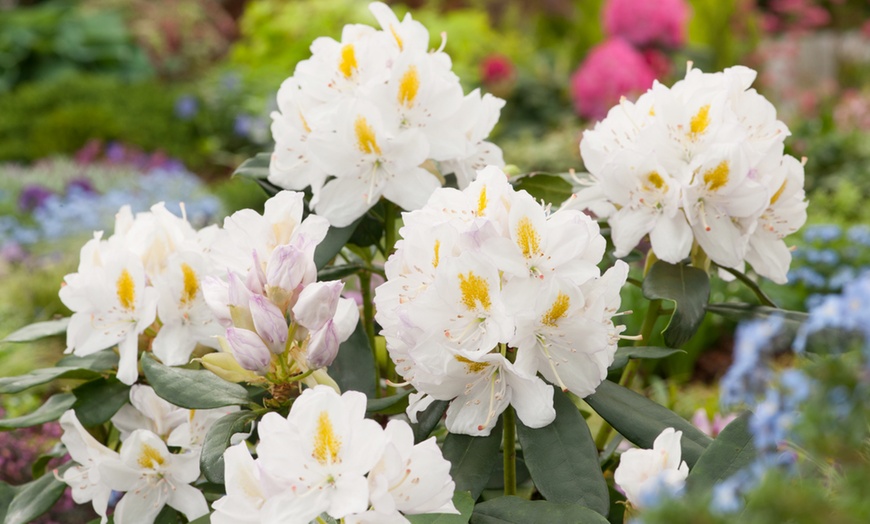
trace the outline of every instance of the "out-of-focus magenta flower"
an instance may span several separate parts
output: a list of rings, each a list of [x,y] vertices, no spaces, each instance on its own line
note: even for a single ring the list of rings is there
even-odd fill
[[[661,45],[668,47],[681,47],[686,42],[686,28],[689,15],[689,6],[685,0],[608,0],[603,9],[603,22],[606,33],[612,37],[620,37],[637,46]]]
[[[672,60],[667,54],[656,48],[648,48],[643,50],[642,51],[643,57],[652,70],[656,78],[661,79],[670,75],[672,67]]]
[[[480,69],[481,80],[484,85],[496,84],[513,80],[515,73],[515,69],[514,65],[510,59],[503,55],[496,54],[487,56],[481,63]]]
[[[610,39],[592,49],[571,79],[571,91],[577,113],[582,117],[592,119],[601,119],[606,115],[609,108],[616,104],[622,96],[638,95],[650,88],[656,76],[642,54],[622,39]]]

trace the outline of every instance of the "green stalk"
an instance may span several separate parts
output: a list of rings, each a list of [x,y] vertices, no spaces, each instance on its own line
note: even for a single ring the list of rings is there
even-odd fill
[[[387,259],[391,256],[395,249],[395,245],[397,240],[397,224],[399,217],[398,209],[396,205],[388,200],[384,200],[385,208],[384,224],[385,234],[384,258]]]
[[[373,299],[371,289],[371,273],[364,271],[360,271],[358,275],[363,305],[363,326],[374,358],[376,383],[375,386],[377,395],[379,396],[381,377],[375,346],[374,309]]]
[[[515,413],[512,406],[508,406],[503,414],[503,444],[504,466],[504,496],[516,495],[517,491],[516,468],[516,426]]]

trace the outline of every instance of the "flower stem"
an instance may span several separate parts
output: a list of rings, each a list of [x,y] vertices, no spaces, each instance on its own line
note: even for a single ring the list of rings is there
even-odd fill
[[[503,414],[503,441],[504,469],[504,496],[516,495],[517,491],[516,470],[516,426],[515,413],[512,406],[508,406]]]
[[[374,359],[376,381],[375,386],[376,393],[379,397],[380,389],[380,370],[375,347],[374,307],[371,289],[371,273],[362,270],[358,274],[363,306],[363,325]]]
[[[384,200],[385,207],[384,224],[385,235],[384,258],[388,259],[395,249],[395,245],[397,240],[397,224],[399,217],[397,205],[387,200]]]

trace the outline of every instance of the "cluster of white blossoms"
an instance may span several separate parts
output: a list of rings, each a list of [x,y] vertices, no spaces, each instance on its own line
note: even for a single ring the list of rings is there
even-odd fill
[[[66,276],[59,294],[61,300],[73,312],[67,332],[67,351],[82,357],[117,345],[121,354],[117,378],[125,384],[133,384],[138,378],[137,364],[140,333],[153,334],[151,349],[166,365],[186,365],[197,344],[217,348],[216,336],[222,329],[203,299],[202,282],[206,276],[217,274],[218,268],[207,254],[210,228],[196,232],[185,218],[174,215],[161,204],[156,204],[150,211],[133,215],[128,206],[123,207],[116,216],[114,235],[105,240],[100,231],[82,247],[78,272]]]
[[[685,78],[669,89],[658,82],[634,103],[624,100],[591,130],[585,131],[579,148],[592,180],[592,187],[584,189],[565,205],[588,209],[608,219],[617,256],[626,256],[648,233],[653,252],[659,259],[676,264],[701,249],[717,265],[742,271],[747,261],[758,274],[784,284],[792,255],[782,239],[800,228],[806,219],[803,163],[783,153],[788,128],[776,118],[776,109],[750,86],[756,77],[755,71],[739,65],[711,75],[691,68]]]
[[[351,391],[340,396],[329,387],[320,385],[304,391],[294,402],[287,418],[274,413],[266,414],[258,428],[260,441],[256,448],[257,458],[252,457],[245,442],[228,448],[224,454],[226,495],[213,504],[215,512],[211,517],[213,524],[251,524],[256,523],[307,524],[323,513],[348,524],[377,523],[409,523],[403,515],[427,513],[458,513],[452,502],[455,485],[449,474],[450,463],[444,459],[433,437],[415,446],[410,426],[403,421],[391,420],[384,429],[377,422],[365,418],[366,398],[362,393]]]
[[[303,194],[283,190],[266,202],[263,216],[249,209],[237,212],[226,219],[222,229],[214,231],[209,254],[215,262],[225,269],[225,279],[210,277],[204,281],[205,298],[225,333],[218,338],[223,351],[206,355],[202,358],[203,365],[224,377],[251,381],[270,374],[279,382],[292,376],[314,372],[308,381],[312,385],[329,378],[320,369],[332,363],[342,342],[354,331],[360,316],[355,301],[340,296],[344,285],[341,281],[318,282],[314,256],[315,247],[324,239],[329,226],[325,219],[311,214],[303,220]]]
[[[614,481],[618,488],[622,490],[630,504],[640,508],[648,506],[657,501],[661,496],[674,494],[682,490],[689,472],[689,468],[685,461],[681,461],[681,443],[682,432],[667,428],[655,439],[652,450],[640,449],[630,449],[622,454],[619,465],[614,472]]]
[[[189,485],[200,478],[200,456],[206,433],[216,421],[238,407],[191,411],[177,407],[159,398],[149,386],[135,385],[130,390],[130,404],[125,405],[111,420],[120,433],[121,447],[117,452],[101,444],[82,427],[73,410],[66,411],[60,420],[63,433],[61,440],[75,463],[58,477],[70,486],[73,499],[78,505],[90,502],[103,523],[107,522],[107,509],[113,491],[124,493],[116,505],[113,518],[117,524],[153,522],[166,504],[179,511],[191,521],[208,513],[208,506],[201,490]],[[179,448],[177,453],[170,452],[169,447]]]
[[[408,411],[412,420],[435,399],[453,401],[447,411],[446,425],[450,432],[487,436],[501,413],[510,403],[523,423],[530,427],[543,427],[554,420],[553,388],[538,377],[538,373],[554,384],[583,398],[596,390],[612,362],[622,326],[615,327],[612,318],[620,305],[620,289],[627,278],[628,266],[620,261],[602,276],[598,268],[606,245],[595,222],[578,210],[549,211],[526,192],[514,190],[501,170],[489,166],[463,191],[447,188],[437,190],[423,209],[403,214],[404,222],[396,252],[385,264],[387,282],[376,290],[377,318],[398,373],[417,388]]]
[[[277,145],[271,159],[269,181],[286,189],[312,188],[312,208],[336,227],[347,226],[384,197],[405,209],[419,209],[442,182],[441,175],[454,173],[460,187],[465,187],[478,169],[490,164],[503,165],[501,149],[485,140],[496,123],[505,101],[475,90],[465,96],[458,78],[451,70],[451,59],[441,49],[429,51],[429,31],[408,14],[401,22],[387,5],[377,2],[369,5],[382,30],[363,25],[345,25],[340,42],[323,36],[312,43],[312,57],[297,64],[294,75],[285,81],[278,92],[279,111],[273,113],[272,135]]]

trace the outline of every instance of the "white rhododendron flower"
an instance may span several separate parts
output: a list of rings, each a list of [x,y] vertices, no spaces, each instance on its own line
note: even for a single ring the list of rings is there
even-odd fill
[[[320,37],[311,45],[312,57],[297,64],[294,75],[285,81],[278,92],[278,110],[272,114],[272,135],[277,145],[271,159],[269,181],[283,188],[300,190],[310,186],[313,194],[312,209],[338,227],[349,225],[383,197],[406,209],[419,209],[442,182],[440,175],[455,174],[460,187],[468,186],[475,170],[489,164],[503,166],[501,149],[485,140],[497,121],[504,101],[476,90],[465,96],[457,76],[451,70],[451,60],[441,49],[429,51],[429,31],[408,14],[401,22],[387,5],[376,1],[369,6],[382,29],[359,25],[345,25],[340,41]]]
[[[406,422],[391,421],[385,431],[378,423],[365,418],[366,398],[364,394],[352,391],[339,395],[330,387],[319,385],[305,391],[295,400],[287,417],[270,412],[263,419],[258,430],[260,441],[256,448],[257,458],[253,459],[244,442],[225,450],[225,482],[227,495],[214,503],[212,521],[219,524],[229,522],[307,524],[323,513],[346,522],[408,522],[402,515],[426,513],[458,513],[452,503],[454,484],[449,474],[450,464],[443,457],[433,438],[414,446],[411,429]]]
[[[107,509],[112,490],[101,478],[100,469],[100,464],[107,461],[118,460],[118,453],[99,443],[91,434],[87,432],[78,420],[73,410],[68,410],[60,417],[60,424],[63,431],[61,440],[75,465],[67,469],[59,479],[70,486],[73,499],[78,505],[91,501],[94,510],[100,517],[103,524],[107,521]]]
[[[446,423],[451,432],[487,436],[503,411],[511,404],[524,424],[530,427],[544,427],[555,418],[552,386],[538,377],[539,373],[557,387],[584,397],[592,393],[606,376],[607,368],[612,363],[621,329],[611,322],[620,305],[619,292],[627,277],[627,265],[621,262],[601,276],[598,268],[606,243],[594,221],[578,210],[549,211],[524,191],[514,191],[502,170],[489,166],[464,190],[438,189],[424,208],[403,215],[402,238],[385,266],[387,282],[376,290],[377,319],[398,373],[418,389],[407,412],[412,418],[434,400],[451,400]]]
[[[775,108],[751,87],[757,73],[739,65],[711,75],[691,68],[685,78],[669,89],[657,82],[634,103],[623,99],[594,129],[585,131],[579,148],[591,178],[591,186],[577,193],[565,206],[581,209],[586,208],[608,219],[617,257],[626,256],[647,234],[655,257],[674,264],[701,252],[720,267],[743,270],[747,261],[758,274],[783,284],[792,258],[783,238],[799,229],[806,220],[806,201],[803,186],[803,165],[783,152],[783,144],[790,131],[776,116]]]
[[[667,428],[655,439],[652,450],[638,449],[630,449],[621,455],[620,462],[614,473],[614,482],[623,491],[630,503],[637,507],[643,507],[645,498],[655,497],[664,491],[674,493],[682,489],[689,472],[686,462],[681,460],[681,442],[682,432]]]

